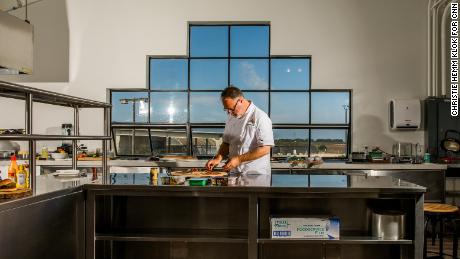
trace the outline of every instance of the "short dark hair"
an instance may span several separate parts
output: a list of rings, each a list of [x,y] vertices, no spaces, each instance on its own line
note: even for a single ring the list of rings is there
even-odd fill
[[[234,86],[231,85],[227,87],[221,92],[221,97],[222,99],[226,98],[230,98],[234,99],[240,97],[244,97],[244,96],[241,90],[238,88]]]

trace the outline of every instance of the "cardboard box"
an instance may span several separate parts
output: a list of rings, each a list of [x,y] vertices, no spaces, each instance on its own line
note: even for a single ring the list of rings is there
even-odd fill
[[[270,218],[271,228],[271,238],[274,239],[340,239],[340,220],[336,217],[283,217],[273,216]]]

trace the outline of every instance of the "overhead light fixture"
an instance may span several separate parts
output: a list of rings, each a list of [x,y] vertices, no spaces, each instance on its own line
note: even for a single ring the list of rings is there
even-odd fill
[[[27,2],[26,0],[25,13],[25,21],[4,11],[0,11],[0,38],[2,39],[0,42],[0,74],[4,75],[21,74],[32,74],[33,68],[33,27],[28,20],[27,6]]]

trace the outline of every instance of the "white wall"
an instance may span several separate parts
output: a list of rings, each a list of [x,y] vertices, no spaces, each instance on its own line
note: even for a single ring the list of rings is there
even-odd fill
[[[312,89],[335,88],[353,89],[353,149],[358,150],[364,145],[378,145],[388,152],[395,141],[423,142],[424,131],[400,132],[390,132],[388,125],[388,102],[390,98],[426,98],[427,20],[427,0],[284,0],[234,0],[230,1],[212,0],[173,0],[165,1],[141,0],[131,1],[109,0],[67,0],[67,11],[69,30],[69,83],[27,83],[32,86],[98,100],[106,100],[106,88],[129,87],[137,88],[146,86],[146,55],[187,55],[187,21],[271,21],[271,55],[312,55]],[[100,117],[89,113],[85,119],[91,132],[101,132]],[[57,125],[56,119],[45,119],[41,127],[52,127]],[[62,115],[63,122],[69,120]]]

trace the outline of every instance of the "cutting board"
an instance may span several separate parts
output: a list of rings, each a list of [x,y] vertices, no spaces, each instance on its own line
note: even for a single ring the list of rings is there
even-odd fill
[[[175,171],[171,172],[171,175],[173,176],[177,176],[196,177],[220,177],[227,176],[228,174],[228,172],[222,171],[213,171],[209,172],[204,170],[202,171]]]
[[[10,199],[26,197],[27,196],[32,195],[32,190],[30,189],[19,189],[15,188],[15,189],[4,190],[0,190],[0,199]]]

